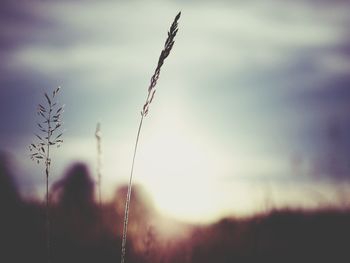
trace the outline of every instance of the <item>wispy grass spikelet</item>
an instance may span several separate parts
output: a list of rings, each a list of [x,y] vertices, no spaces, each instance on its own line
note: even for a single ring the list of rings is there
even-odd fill
[[[149,107],[154,97],[156,90],[156,85],[159,78],[161,68],[165,60],[168,56],[174,44],[174,40],[176,35],[178,31],[178,21],[181,15],[180,11],[177,16],[175,18],[172,24],[168,33],[168,36],[165,42],[163,50],[161,52],[158,62],[157,66],[153,75],[151,78],[149,87],[148,88],[148,93],[147,98],[142,110],[141,114],[144,116],[148,115]]]
[[[134,166],[137,149],[141,128],[142,128],[143,120],[148,114],[150,105],[153,101],[156,90],[156,85],[159,78],[161,68],[173,47],[175,37],[178,31],[178,21],[181,15],[180,11],[175,18],[170,28],[169,32],[162,51],[158,60],[158,63],[154,73],[151,78],[149,87],[147,97],[142,109],[141,113],[141,117],[136,138],[135,146],[134,147],[133,158],[131,167],[131,171],[129,179],[128,190],[126,200],[124,217],[123,228],[122,244],[121,257],[121,263],[124,263],[125,259],[126,250],[127,230],[128,224],[130,203],[132,186],[132,182]]]

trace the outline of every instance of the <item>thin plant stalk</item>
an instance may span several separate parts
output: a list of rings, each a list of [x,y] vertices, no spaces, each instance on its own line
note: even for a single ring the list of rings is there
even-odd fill
[[[101,192],[102,174],[102,155],[101,138],[102,140],[101,131],[101,124],[97,122],[95,136],[97,143],[97,176],[98,194],[98,199],[100,210],[102,206]]]
[[[61,119],[61,115],[63,112],[63,106],[58,106],[58,103],[54,101],[56,97],[60,90],[60,87],[56,88],[50,97],[47,93],[44,94],[46,101],[46,106],[42,106],[44,105],[39,103],[37,113],[41,118],[37,125],[41,135],[35,134],[38,142],[30,144],[29,149],[31,153],[30,156],[31,159],[39,164],[42,161],[44,161],[45,168],[46,186],[46,196],[45,200],[46,206],[46,221],[45,225],[47,258],[47,262],[51,262],[51,249],[50,226],[50,211],[49,184],[49,180],[51,173],[51,160],[50,151],[51,147],[55,146],[59,147],[63,142],[62,137],[63,133],[60,129],[62,125]]]
[[[132,182],[135,162],[138,144],[143,123],[144,118],[146,117],[149,111],[149,107],[154,97],[156,90],[156,85],[159,78],[161,68],[165,60],[170,53],[174,43],[174,39],[178,30],[177,26],[181,13],[180,11],[175,18],[171,26],[163,49],[161,52],[156,69],[151,79],[146,100],[141,112],[141,116],[137,133],[134,149],[132,162],[127,194],[125,208],[123,226],[122,246],[121,253],[121,263],[125,263],[127,232],[129,217],[130,204],[132,188]]]
[[[48,123],[46,147],[46,153],[47,151],[45,163],[46,169],[45,168],[46,180],[46,232],[47,252],[47,258],[49,263],[51,260],[51,254],[50,229],[50,213],[49,209],[50,209],[49,188],[50,165],[51,164],[50,151],[50,141],[52,132],[51,131],[51,124],[49,120],[51,119],[51,113],[52,109],[51,108],[51,103],[50,106],[48,120],[47,124]]]
[[[98,228],[99,234],[102,234],[103,225],[102,206],[101,190],[102,178],[102,148],[101,143],[102,137],[101,128],[101,124],[97,123],[96,127],[95,136],[97,144],[97,178],[98,194],[99,214],[99,221]]]

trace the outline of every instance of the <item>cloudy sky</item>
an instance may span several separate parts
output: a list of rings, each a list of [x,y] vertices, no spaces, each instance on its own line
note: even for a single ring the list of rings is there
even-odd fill
[[[135,183],[142,184],[151,194],[157,207],[164,213],[184,220],[201,221],[212,220],[223,215],[244,214],[280,206],[312,207],[344,202],[342,196],[350,189],[348,183],[350,167],[350,67],[349,2],[343,1],[179,1],[18,1],[1,1],[0,10],[0,149],[10,154],[16,165],[16,173],[23,195],[42,197],[45,182],[42,168],[29,160],[27,146],[34,138],[36,119],[36,105],[43,101],[43,94],[61,86],[60,102],[66,105],[64,114],[65,142],[53,155],[53,181],[57,180],[74,161],[86,161],[95,177],[96,163],[96,142],[94,136],[96,123],[101,121],[103,156],[103,190],[105,200],[112,197],[116,187],[128,180],[134,142],[141,109],[147,94],[147,88],[171,23],[178,12],[182,11],[178,33],[173,50],[162,69],[156,96],[144,124],[136,163]]]

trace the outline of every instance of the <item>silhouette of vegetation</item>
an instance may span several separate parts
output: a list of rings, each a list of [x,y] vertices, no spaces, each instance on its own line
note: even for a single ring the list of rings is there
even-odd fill
[[[73,253],[75,262],[90,262],[93,255],[89,255],[89,252],[98,238],[98,206],[94,200],[94,183],[86,165],[78,162],[70,167],[63,178],[54,184],[51,192],[55,207],[54,226],[55,232],[56,246],[62,249],[64,248],[69,249],[69,247],[74,248],[75,251],[81,253]],[[72,260],[72,253],[55,253],[54,258],[59,262],[68,262]]]
[[[51,262],[51,253],[50,230],[50,216],[49,211],[50,207],[49,190],[49,180],[51,172],[51,165],[52,161],[50,151],[54,145],[55,146],[60,147],[63,142],[62,136],[63,134],[62,129],[62,123],[61,116],[63,112],[63,106],[59,105],[57,101],[57,96],[60,91],[60,86],[49,95],[44,92],[45,103],[38,104],[37,113],[40,119],[37,123],[37,127],[40,133],[35,135],[37,140],[37,142],[29,144],[30,158],[38,163],[38,164],[43,161],[45,166],[46,186],[46,238],[47,258],[47,262]]]
[[[154,73],[151,78],[150,84],[148,88],[148,93],[144,104],[141,112],[141,116],[137,133],[134,149],[132,162],[130,175],[129,180],[128,189],[126,197],[124,218],[123,229],[122,243],[121,254],[121,263],[124,263],[125,259],[127,235],[128,227],[129,214],[132,185],[133,174],[135,161],[139,139],[140,134],[142,127],[144,118],[146,117],[149,111],[150,104],[152,103],[156,90],[156,85],[160,75],[161,68],[173,47],[176,35],[178,31],[178,21],[181,15],[180,11],[176,16],[168,32],[168,35],[166,40],[162,51],[158,60],[157,66]]]
[[[100,123],[97,123],[96,127],[95,136],[97,143],[97,177],[98,193],[98,197],[99,203],[101,206],[101,189],[102,171],[102,149],[101,142],[102,138],[101,125]]]
[[[165,218],[158,214],[146,192],[136,184],[131,201],[132,208],[129,226],[129,239],[128,260],[132,263],[163,263],[254,262],[349,262],[350,224],[350,211],[335,209],[308,211],[304,210],[277,210],[247,218],[227,218],[209,225],[189,225]],[[51,208],[52,218],[51,240],[53,245],[51,249],[53,262],[77,263],[114,262],[121,258],[120,250],[116,249],[121,243],[121,233],[117,228],[123,225],[123,197],[127,191],[128,186],[124,186],[116,190],[115,198],[107,203],[102,203],[101,211],[95,197],[95,185],[86,165],[81,162],[72,165],[61,179],[53,183],[51,190],[52,204]],[[0,153],[0,243],[1,247],[0,262],[10,262],[14,263],[31,262],[44,263],[47,259],[43,252],[45,227],[41,222],[46,213],[44,204],[23,199],[19,196],[12,172],[12,166],[9,157]],[[176,229],[179,234],[170,236],[163,233],[159,226],[166,222],[169,228]],[[102,232],[98,230],[98,215],[100,210],[102,214],[103,224]]]

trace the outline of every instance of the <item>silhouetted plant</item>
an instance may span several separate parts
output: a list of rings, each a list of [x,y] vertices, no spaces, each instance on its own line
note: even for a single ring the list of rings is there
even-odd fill
[[[150,104],[152,103],[156,90],[156,85],[159,78],[161,68],[165,60],[169,55],[174,43],[174,39],[178,30],[177,26],[181,13],[180,11],[175,18],[171,26],[163,49],[161,52],[156,69],[151,79],[146,100],[141,112],[141,117],[139,125],[134,148],[133,157],[130,176],[129,180],[127,196],[126,200],[125,209],[123,228],[122,244],[121,257],[121,263],[124,263],[125,259],[126,247],[127,232],[130,201],[132,186],[132,180],[135,160],[137,149],[141,128],[142,128],[143,120],[147,115],[149,111]]]
[[[156,253],[154,253],[156,242],[156,237],[155,228],[151,225],[150,224],[147,228],[146,237],[145,235],[144,242],[144,255],[146,262],[154,262],[155,260],[154,258]]]
[[[63,109],[64,105],[60,106],[56,100],[55,102],[56,97],[60,90],[60,86],[52,92],[51,96],[44,92],[45,99],[45,103],[38,105],[37,113],[40,118],[40,120],[37,124],[39,130],[39,134],[35,134],[37,141],[36,143],[32,143],[29,147],[31,153],[30,158],[38,163],[38,164],[43,161],[45,166],[46,184],[46,235],[47,257],[47,261],[50,262],[50,235],[49,196],[49,182],[51,163],[50,151],[53,146],[59,147],[63,142],[62,137],[63,133],[61,129],[62,125],[61,118],[61,114],[63,113]]]
[[[102,151],[101,142],[102,138],[101,125],[100,123],[97,123],[96,127],[95,136],[97,143],[97,180],[98,194],[99,214],[99,229],[100,235],[102,232],[102,223],[103,219],[102,212],[102,203],[101,194],[102,174]]]
[[[101,128],[101,124],[99,123],[97,123],[96,127],[95,136],[97,143],[97,176],[98,194],[98,200],[100,208],[100,210],[102,205],[101,196],[101,192],[102,166],[102,154],[101,141],[102,137]]]

